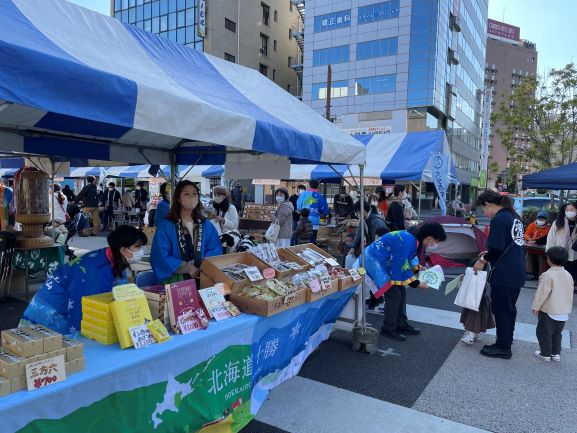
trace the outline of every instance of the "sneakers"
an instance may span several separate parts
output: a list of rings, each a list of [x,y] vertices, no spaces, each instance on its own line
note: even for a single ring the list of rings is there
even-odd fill
[[[468,331],[466,331],[463,336],[460,340],[461,341],[466,344],[468,345],[472,345],[475,341],[475,334],[471,333]]]
[[[551,355],[551,356],[550,360],[554,362],[560,362],[560,354],[556,354],[558,355]]]
[[[550,362],[552,357],[542,356],[540,351],[535,351],[534,354],[534,356],[541,360],[546,362]],[[557,360],[560,360],[560,355],[556,355],[559,359]]]

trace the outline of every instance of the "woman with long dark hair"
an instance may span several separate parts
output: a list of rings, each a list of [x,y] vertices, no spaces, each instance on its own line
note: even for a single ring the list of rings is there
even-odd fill
[[[495,318],[497,338],[494,345],[485,345],[481,352],[484,356],[497,358],[510,359],[512,355],[511,349],[517,312],[516,304],[520,291],[526,281],[526,267],[524,243],[524,228],[521,220],[514,210],[513,203],[510,197],[506,195],[501,195],[495,191],[487,190],[480,194],[476,201],[477,206],[483,206],[485,216],[491,218],[489,235],[487,245],[489,250],[472,266],[476,272],[484,269],[486,264],[490,263],[492,270],[489,282],[491,286],[491,306]]]
[[[212,191],[213,193],[213,200],[212,205],[215,211],[215,217],[211,220],[219,235],[228,231],[237,231],[239,226],[239,219],[236,207],[231,204],[229,190],[223,186],[215,186]]]
[[[222,246],[216,229],[202,214],[203,207],[200,201],[200,192],[197,185],[187,180],[178,183],[174,191],[173,201],[169,211],[165,218],[158,223],[153,241],[151,255],[151,265],[158,282],[167,283],[198,277],[201,263],[204,257],[222,255]]]
[[[568,262],[563,266],[572,276],[575,286],[577,286],[577,201],[565,204],[560,207],[556,221],[552,225],[547,237],[546,250],[554,246],[564,247],[569,252]]]
[[[111,291],[114,286],[127,283],[126,271],[130,264],[140,261],[144,253],[144,247],[147,243],[147,238],[145,234],[136,228],[125,225],[121,225],[107,236],[108,247],[88,253],[68,263],[62,265],[55,270],[38,291],[23,314],[21,325],[34,324],[41,324],[60,333],[73,336],[79,330],[82,317],[81,301],[82,297]]]

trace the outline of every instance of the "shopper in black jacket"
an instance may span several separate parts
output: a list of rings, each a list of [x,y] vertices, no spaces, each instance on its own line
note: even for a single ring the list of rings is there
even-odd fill
[[[88,176],[86,179],[87,183],[76,198],[75,203],[81,202],[83,207],[83,211],[90,214],[92,218],[92,235],[97,235],[100,228],[99,206],[98,199],[98,193],[96,185],[96,180],[94,176]]]
[[[406,229],[404,213],[404,208],[403,201],[406,196],[405,187],[404,185],[395,185],[393,192],[393,197],[390,201],[388,211],[386,216],[386,220],[389,226],[392,231],[404,230]]]
[[[306,186],[303,184],[299,184],[297,187],[297,192],[289,197],[289,201],[293,204],[294,209],[293,213],[292,226],[293,237],[291,239],[291,245],[296,245],[297,240],[294,234],[297,228],[298,223],[301,216],[297,208],[297,204],[299,195],[306,190]]]
[[[103,193],[101,206],[105,208],[105,220],[103,223],[103,229],[105,230],[110,226],[113,230],[114,220],[114,209],[122,206],[121,200],[121,196],[119,191],[115,189],[115,183],[111,181],[108,185],[108,190]]]

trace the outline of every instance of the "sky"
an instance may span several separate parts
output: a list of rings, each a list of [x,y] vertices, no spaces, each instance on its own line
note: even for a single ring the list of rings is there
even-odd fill
[[[538,71],[542,74],[547,70],[553,68],[560,68],[573,60],[577,62],[577,4],[577,0],[489,0],[489,18],[517,26],[521,28],[521,37],[537,44],[538,54]],[[110,12],[110,0],[69,0],[75,3],[108,15]]]

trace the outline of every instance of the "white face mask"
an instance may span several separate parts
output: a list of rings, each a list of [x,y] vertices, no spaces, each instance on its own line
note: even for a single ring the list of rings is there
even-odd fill
[[[305,191],[306,190],[302,190],[300,189],[298,190],[297,191],[297,195],[299,195]]]
[[[439,244],[440,243],[436,242],[432,244],[427,247],[427,249],[428,251],[437,249],[439,245]]]
[[[379,203],[377,201],[373,201],[372,200],[371,205],[377,207]]]
[[[276,196],[276,199],[277,203],[283,203],[285,201],[285,197],[283,196]]]
[[[575,211],[567,211],[566,210],[565,215],[568,219],[573,219],[577,216],[577,212]]]
[[[538,219],[537,221],[536,219],[536,224],[539,226],[545,226],[547,222],[546,220],[542,220]]]
[[[214,202],[218,204],[222,203],[224,201],[225,197],[220,195],[215,195],[214,198]]]
[[[129,258],[125,256],[126,259],[129,264],[134,264],[140,262],[144,256],[145,252],[143,248],[140,248],[136,251],[134,251],[130,250],[133,256]]]

